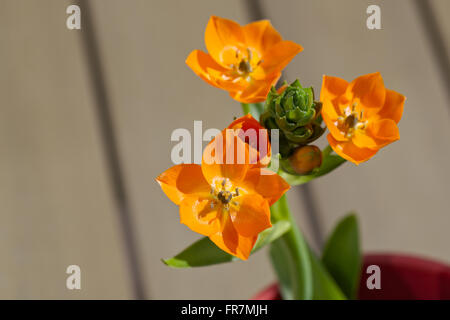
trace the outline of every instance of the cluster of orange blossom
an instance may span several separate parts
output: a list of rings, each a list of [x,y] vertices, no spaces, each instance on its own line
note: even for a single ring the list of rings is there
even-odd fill
[[[261,161],[270,156],[270,142],[266,154],[258,154],[258,161],[250,161],[250,155],[255,147],[239,135],[227,136],[223,131],[220,136],[213,139],[205,150],[201,164],[182,164],[174,166],[156,178],[168,198],[180,207],[180,221],[194,231],[208,237],[221,249],[244,260],[248,258],[260,232],[271,227],[270,208],[290,187],[282,177],[266,169],[268,161]],[[208,53],[196,49],[188,56],[186,63],[198,76],[211,85],[228,91],[232,98],[243,103],[253,103],[265,101],[270,90],[277,82],[283,69],[298,52],[302,51],[302,47],[294,42],[284,40],[267,19],[242,26],[233,21],[212,16],[206,28],[205,42]],[[373,73],[359,77],[350,82],[336,77],[324,76],[320,97],[322,117],[329,131],[327,138],[331,147],[339,156],[356,164],[368,160],[381,148],[399,139],[398,123],[402,115],[405,96],[385,88],[380,73]],[[211,150],[225,150],[228,144],[233,145],[235,157],[239,148],[245,150],[245,163],[221,161],[217,163],[211,160]],[[264,129],[257,120],[248,115],[234,121],[227,129],[239,129],[244,132],[249,129]],[[227,157],[225,152],[220,156]]]

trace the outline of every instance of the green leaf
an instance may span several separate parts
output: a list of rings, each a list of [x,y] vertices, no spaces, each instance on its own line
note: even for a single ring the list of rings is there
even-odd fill
[[[239,260],[238,258],[227,253],[219,248],[208,238],[205,237],[197,241],[177,255],[175,257],[167,259],[163,259],[162,262],[171,267],[178,268],[198,267],[211,265],[229,262]],[[291,226],[288,221],[279,221],[272,226],[272,227],[265,230],[260,233],[253,249],[252,254],[261,248],[279,238],[289,230]]]
[[[254,247],[251,253],[255,252],[261,248],[276,240],[282,236],[287,232],[289,231],[291,227],[291,223],[288,221],[282,220],[277,222],[270,228],[265,230],[260,233]]]
[[[346,160],[337,155],[333,154],[326,147],[322,153],[323,158],[321,166],[313,171],[311,174],[305,175],[295,175],[282,171],[279,172],[279,175],[285,179],[291,186],[300,185],[308,182],[314,179],[322,176],[330,172],[338,167],[343,164]]]
[[[348,299],[339,287],[333,278],[328,272],[321,262],[310,249],[310,259],[312,268],[313,280],[313,300],[343,300]]]
[[[169,259],[162,259],[162,262],[171,267],[178,268],[184,268],[205,266],[233,261],[234,257],[225,252],[219,249],[209,238],[205,237],[197,241],[175,256]]]
[[[285,239],[281,238],[271,244],[269,253],[272,265],[277,275],[280,292],[284,300],[292,300],[306,298],[300,287],[300,281],[299,281],[301,269],[298,267],[293,258],[287,242]],[[309,263],[309,259],[305,261]]]
[[[292,229],[282,237],[275,241],[271,244],[269,254],[278,279],[281,294],[284,300],[310,300],[313,296],[313,282],[311,262],[309,256],[306,242],[302,238],[300,247],[296,245],[297,241],[293,240],[296,232]]]
[[[325,246],[322,259],[325,266],[342,290],[350,299],[355,299],[360,279],[361,267],[362,260],[361,255],[359,242],[358,223],[355,214],[350,214],[342,219],[338,224],[329,238]]]

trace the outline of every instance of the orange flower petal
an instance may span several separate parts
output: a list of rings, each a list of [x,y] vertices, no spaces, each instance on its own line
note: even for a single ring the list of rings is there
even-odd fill
[[[367,133],[374,138],[377,143],[377,147],[380,148],[385,146],[395,141],[400,139],[399,131],[395,121],[391,119],[383,119],[371,122],[367,129]]]
[[[269,20],[262,20],[254,22],[248,24],[243,27],[244,36],[245,36],[246,43],[249,47],[257,50],[262,53],[266,51],[266,50],[282,40],[281,35],[274,29]]]
[[[228,134],[223,132],[219,134],[208,144],[203,153],[201,166],[203,174],[207,181],[211,184],[218,178],[227,178],[235,182],[238,182],[243,180],[250,166],[249,146],[239,138],[233,134],[233,130],[229,130]],[[254,156],[252,158],[256,159],[258,157]]]
[[[301,46],[291,41],[284,40],[284,41],[279,42],[270,48],[265,52],[263,57],[263,61],[257,69],[252,73],[252,77],[259,80],[266,78],[276,73],[281,72],[284,68],[294,57],[296,55],[304,49]]]
[[[261,129],[265,129],[261,125],[251,114],[248,114],[234,120],[227,128],[232,129],[241,129],[245,130],[249,128],[257,130]]]
[[[277,174],[267,169],[253,168],[248,171],[246,176],[242,184],[242,186],[247,192],[259,194],[261,196],[268,202],[269,206],[273,205],[288,189],[289,191],[290,185],[286,181]]]
[[[213,79],[217,86],[218,87],[222,89],[230,92],[243,91],[248,85],[247,81],[238,78],[239,81],[233,81],[236,79],[232,78],[227,78],[228,71],[224,73],[224,71],[217,70],[210,68],[207,69],[209,75],[210,75],[211,79]]]
[[[243,260],[247,260],[250,255],[252,249],[257,239],[257,236],[247,237],[238,234],[230,218],[227,216],[222,225],[222,230],[214,234],[209,236],[210,240],[216,244],[220,248],[230,254],[238,257]]]
[[[257,80],[253,79],[247,87],[242,91],[231,91],[230,94],[231,97],[236,100],[243,103],[254,103],[261,102],[265,101],[269,92],[271,87],[275,85],[278,80],[281,76],[281,72],[279,72],[274,74],[269,77],[262,80]]]
[[[193,231],[206,236],[216,233],[220,230],[220,226],[219,222],[217,218],[219,214],[216,209],[211,207],[211,202],[209,199],[196,197],[197,196],[186,196],[183,200],[180,205],[180,222],[188,227]]]
[[[379,149],[395,141],[400,139],[399,131],[397,126],[394,120],[388,119],[382,119],[378,120],[371,120],[366,130],[364,131],[356,130],[352,141],[357,147],[362,148]]]
[[[403,112],[404,104],[406,97],[401,94],[391,90],[386,89],[386,97],[384,106],[378,113],[381,118],[386,118],[394,120],[397,124],[400,120]]]
[[[250,149],[254,149],[257,153],[256,166],[267,166],[270,161],[271,153],[271,148],[269,138],[268,130],[262,126],[260,124],[250,113],[233,121],[227,128],[234,130],[241,130],[239,133],[239,138],[246,143],[248,143]],[[255,135],[257,139],[249,139],[252,137],[249,133],[250,129]],[[249,150],[250,155],[254,154]],[[250,159],[251,162],[254,159]]]
[[[208,193],[210,190],[210,186],[203,176],[200,165],[194,164],[180,164],[170,168],[157,177],[156,179],[164,192],[175,204],[179,205],[185,196],[189,194],[197,194]]]
[[[380,73],[376,72],[377,73],[373,73],[361,76],[353,80],[348,86],[346,91],[346,95],[349,100],[353,100],[355,102],[361,102],[364,108],[364,112],[366,117],[382,108],[385,102],[386,90],[384,86],[383,80]],[[371,111],[369,108],[375,109]]]
[[[239,196],[236,200],[240,203],[238,210],[230,209],[230,217],[237,232],[241,235],[245,237],[257,236],[262,231],[272,226],[270,220],[270,211],[268,203],[264,198],[257,194]]]
[[[333,100],[344,94],[345,94],[347,87],[349,83],[346,80],[336,77],[324,75],[323,78],[321,91],[320,96],[320,101]]]
[[[216,74],[222,74],[225,69],[214,61],[210,55],[203,52],[199,50],[195,50],[190,53],[185,62],[197,75],[212,86],[219,87],[216,80],[212,76],[216,71]]]
[[[226,61],[225,56],[223,55],[225,47],[233,47],[238,48],[242,46],[245,42],[244,34],[240,25],[234,21],[214,16],[212,16],[207,25],[205,33],[205,44],[208,51],[215,61],[225,67],[227,67],[233,61]]]
[[[336,120],[337,122],[338,114],[333,104],[329,99],[325,99],[323,102],[322,109],[322,117],[326,125],[330,132],[336,140],[341,141],[346,141],[348,140],[344,135],[337,127],[335,124]]]
[[[352,139],[353,144],[359,148],[360,148],[380,149],[379,148],[377,141],[371,135],[366,132],[360,130],[356,130]]]
[[[376,154],[378,150],[375,150],[367,148],[360,148],[358,147],[350,141],[348,142],[340,142],[334,139],[332,135],[328,133],[327,138],[329,143],[333,150],[341,157],[358,165],[363,162],[369,159]]]

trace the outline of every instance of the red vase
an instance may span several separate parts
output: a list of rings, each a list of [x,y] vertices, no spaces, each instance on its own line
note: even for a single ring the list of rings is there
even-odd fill
[[[422,258],[411,256],[395,254],[369,254],[364,256],[364,263],[358,297],[362,300],[395,300],[404,299],[415,300],[445,300],[450,299],[450,266],[445,264]],[[367,267],[371,265],[376,265],[380,267],[381,273],[381,289],[368,289],[366,283],[368,278],[371,274],[366,273]],[[255,300],[277,300],[281,299],[277,284],[272,284],[252,298]]]

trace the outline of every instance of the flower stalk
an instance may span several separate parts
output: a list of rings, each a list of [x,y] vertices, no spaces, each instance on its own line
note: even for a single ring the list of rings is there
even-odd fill
[[[271,262],[277,274],[279,281],[280,289],[284,299],[298,299],[307,300],[312,299],[313,292],[312,271],[309,261],[309,248],[304,238],[302,233],[292,215],[287,202],[287,196],[283,195],[271,208],[272,221],[274,223],[281,220],[286,220],[290,222],[291,226],[290,230],[277,240],[272,243],[270,249],[270,254]],[[289,271],[286,270],[286,266],[289,266]]]

